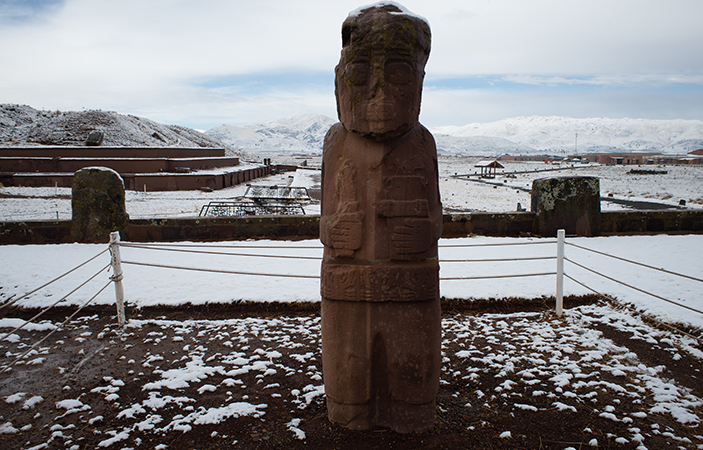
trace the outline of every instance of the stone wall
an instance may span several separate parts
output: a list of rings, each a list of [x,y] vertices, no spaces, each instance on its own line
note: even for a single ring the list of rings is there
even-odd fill
[[[126,189],[143,191],[146,185],[146,190],[151,191],[182,190],[195,190],[205,187],[220,189],[246,182],[269,175],[273,166],[267,166],[263,166],[245,168],[233,167],[225,170],[219,169],[217,174],[211,173],[122,173]],[[0,173],[0,182],[5,186],[44,187],[72,187],[73,181],[73,173],[43,173]]]
[[[173,172],[178,168],[185,167],[194,170],[223,167],[239,166],[239,158],[231,157],[185,158],[100,158],[93,157],[75,158],[23,157],[21,158],[0,158],[4,172],[17,172],[21,173],[34,172],[48,172],[73,173],[85,167],[99,166],[113,169],[121,174],[130,173],[150,173]]]
[[[703,233],[703,210],[660,210],[656,211],[623,211],[601,212],[601,235],[622,235],[645,234],[685,233],[698,234]]]
[[[79,147],[65,146],[42,146],[40,147],[12,147],[0,148],[0,157],[9,157],[32,158],[42,157],[55,158],[152,158],[188,158],[225,157],[225,150],[221,148],[193,148],[171,147],[89,147],[83,146]]]
[[[261,216],[244,218],[197,218],[129,220],[129,238],[135,242],[192,240],[199,241],[259,239],[317,239],[319,235],[319,216],[294,216],[272,217]],[[618,211],[601,213],[601,235],[670,234],[703,234],[703,210],[672,210],[659,211]],[[530,212],[492,213],[448,214],[443,217],[443,238],[453,238],[473,235],[517,237],[531,235],[535,214]],[[71,221],[0,222],[0,244],[35,244],[72,242]]]

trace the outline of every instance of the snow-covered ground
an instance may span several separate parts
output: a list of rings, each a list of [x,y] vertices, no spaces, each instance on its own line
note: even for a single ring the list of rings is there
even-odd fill
[[[129,304],[139,306],[223,303],[239,300],[262,302],[319,301],[320,242],[316,240],[289,242],[263,240],[198,244],[188,243],[124,246],[121,251],[124,265],[126,299]],[[556,257],[555,239],[494,238],[477,236],[469,238],[440,240],[440,294],[447,298],[475,298],[480,299],[514,297],[532,298],[555,295],[556,259],[472,262],[466,260]],[[569,244],[576,245],[703,280],[703,235],[670,235],[585,238],[568,238],[565,250],[568,259],[622,282],[703,312],[703,283],[628,263],[584,250]],[[59,245],[0,245],[0,259],[13,263],[0,265],[0,298],[19,297],[106,249],[108,245],[92,244],[63,244]],[[565,267],[566,273],[595,291],[613,296],[667,322],[679,322],[703,329],[703,315],[645,294],[592,273],[567,261]],[[54,303],[109,262],[109,256],[105,254],[68,277],[17,302],[24,307],[41,307]],[[82,304],[109,280],[106,271],[61,304]],[[566,278],[564,294],[580,295],[593,292]],[[225,274],[128,264],[135,263],[234,272]],[[109,288],[94,300],[99,304],[114,304],[114,292]],[[543,274],[551,275],[463,280],[455,278],[513,275]],[[247,275],[242,273],[281,275],[285,277]]]
[[[591,175],[600,177],[602,194],[612,194],[617,198],[651,200],[676,205],[679,199],[686,199],[689,207],[701,207],[703,202],[703,166],[671,166],[654,168],[668,173],[655,175],[630,175],[631,166],[588,165],[555,172],[534,172],[557,167],[540,163],[505,163],[505,173],[518,172],[514,178],[499,175],[493,182],[502,186],[456,178],[452,176],[475,173],[475,158],[441,158],[439,164],[442,201],[446,210],[515,211],[518,201],[529,210],[529,193],[515,189],[530,187],[533,179],[548,176]],[[128,302],[137,305],[225,302],[233,300],[272,301],[319,301],[319,288],[317,279],[268,278],[263,286],[258,277],[186,272],[126,265]],[[0,246],[1,260],[14,262],[0,266],[0,298],[21,295],[98,252],[102,246],[72,244],[32,246]],[[695,250],[703,247],[703,238],[699,236],[634,236],[570,240],[590,248],[703,279],[703,255]],[[263,273],[319,275],[319,259],[294,260],[257,257],[233,257],[125,248],[122,253],[125,260],[147,261],[156,263]],[[703,289],[692,281],[670,276],[661,276],[646,269],[612,260],[568,246],[566,255],[605,274],[659,295],[703,309]],[[209,201],[231,199],[243,195],[247,186],[242,185],[219,191],[127,192],[127,209],[132,218],[163,217],[193,217]],[[70,190],[62,188],[20,188],[0,187],[0,206],[4,220],[31,220],[56,218],[70,219]],[[464,281],[442,281],[441,294],[448,298],[540,297],[554,295],[554,277],[544,277]],[[567,274],[574,273],[580,281],[600,292],[610,294],[668,320],[703,327],[703,318],[613,283],[567,263]],[[484,273],[534,273],[554,271],[554,261],[518,263],[442,263],[442,277],[471,276]],[[553,244],[509,247],[441,248],[441,260],[492,257],[554,256],[556,252]],[[226,243],[236,248],[213,250],[226,252],[300,256],[315,258],[321,255],[318,241],[286,243],[283,250],[280,242],[259,241],[260,249],[245,249],[251,242]],[[319,187],[320,170],[300,170],[257,180],[255,184]],[[40,306],[57,299],[70,288],[59,285],[46,292],[38,293],[22,301],[24,306]],[[524,240],[477,237],[456,241],[461,244],[519,242]],[[567,279],[566,294],[583,294],[589,291]],[[319,202],[306,206],[306,214],[319,214]],[[97,302],[103,303],[112,301],[108,293],[102,293]],[[84,295],[68,301],[77,304]]]
[[[479,158],[439,158],[440,190],[444,209],[448,212],[467,211],[484,211],[501,212],[516,211],[518,202],[526,211],[530,209],[530,193],[520,189],[530,189],[533,179],[556,176],[586,175],[599,177],[602,197],[611,195],[617,199],[651,201],[676,206],[684,199],[688,208],[703,208],[703,165],[642,167],[668,173],[655,175],[635,175],[627,173],[638,166],[613,166],[595,165],[577,166],[572,169],[569,165],[557,166],[535,163],[504,162],[505,169],[499,172],[498,177],[488,183],[478,181],[476,176],[470,181],[463,178],[454,178],[455,174],[472,174],[479,170],[473,167]],[[127,211],[131,218],[172,217],[190,217],[197,216],[202,206],[211,201],[228,201],[244,194],[247,185],[240,185],[212,192],[192,191],[148,192],[136,191],[126,191]],[[71,216],[71,190],[67,188],[36,188],[0,187],[0,221],[49,220],[54,219],[69,220]],[[320,187],[319,169],[300,169],[295,172],[289,172],[255,180],[252,184],[271,185],[287,184],[309,188]],[[319,214],[319,203],[305,207],[306,214]],[[623,208],[604,200],[601,206],[604,211]],[[543,170],[561,167],[565,170],[543,172]],[[524,172],[511,176],[504,176],[513,172]]]
[[[56,370],[68,373],[81,367],[52,367],[58,355],[72,354],[73,361],[108,360],[96,371],[114,370],[123,375],[96,376],[89,385],[66,382],[62,376],[50,375],[52,386],[47,392],[8,386],[1,391],[9,415],[0,418],[0,438],[28,435],[25,448],[48,448],[62,443],[67,449],[91,438],[99,448],[137,448],[141,444],[166,450],[177,436],[236,418],[257,419],[257,430],[222,427],[209,436],[223,445],[242,444],[278,428],[293,439],[305,440],[324,395],[319,353],[319,317],[289,317],[216,320],[145,320],[132,317],[124,334],[113,324],[96,328],[99,318],[86,316],[71,321],[75,336],[49,341],[22,358],[9,376],[21,376],[23,370]],[[703,358],[699,344],[688,337],[656,330],[631,313],[600,304],[567,309],[562,320],[548,312],[444,317],[441,387],[464,406],[459,416],[501,411],[526,421],[555,410],[590,418],[583,443],[595,448],[616,445],[656,449],[663,441],[701,448],[701,398],[668,377],[666,366],[687,358]],[[133,306],[227,303],[237,300],[268,302],[319,301],[320,241],[316,241],[260,241],[126,245],[121,248],[126,302]],[[584,251],[580,246],[703,280],[703,236],[699,235],[567,238],[565,273],[583,284],[565,278],[565,295],[591,293],[583,285],[612,296],[661,321],[703,329],[703,305],[702,282]],[[476,237],[440,240],[440,294],[447,298],[480,299],[511,297],[550,297],[555,295],[555,239]],[[100,244],[0,245],[0,301],[18,298],[94,256],[99,257],[59,281],[16,302],[27,307],[83,304],[104,287],[108,288],[94,299],[95,304],[114,305],[106,245]],[[702,199],[700,167],[667,167],[668,175],[627,176],[629,168],[596,166],[552,173],[601,176],[601,190],[623,198],[648,198],[675,204],[681,199]],[[550,173],[533,173],[494,180],[510,186],[504,187],[450,178],[455,173],[473,173],[473,160],[455,160],[453,167],[440,162],[443,205],[454,209],[513,210],[518,202],[529,208],[529,194],[514,189]],[[193,216],[207,201],[228,199],[244,194],[245,185],[217,192],[128,192],[128,211],[132,217]],[[0,205],[14,219],[70,218],[70,190],[49,188],[1,188]],[[47,321],[13,332],[24,321],[17,318],[0,318],[0,345],[5,356],[2,369],[59,324]],[[604,336],[604,326],[660,349],[662,359],[652,363],[641,359],[626,346]],[[302,170],[256,182],[314,187],[319,183],[319,170]],[[691,309],[637,291],[579,267],[576,263]],[[495,432],[495,437],[507,440],[528,432],[508,426]],[[506,171],[542,168],[544,164],[506,164]],[[159,347],[165,341],[178,343],[178,351],[166,354]],[[483,422],[468,426],[467,437],[489,425]],[[132,264],[137,263],[220,271],[208,272]],[[599,432],[601,424],[616,424],[617,433]],[[87,356],[82,346],[89,343],[102,351]],[[283,420],[267,421],[274,411],[286,410]],[[95,279],[71,295],[75,287],[95,274]],[[475,279],[503,275],[536,275],[520,277]],[[307,213],[319,213],[319,205],[310,206]],[[478,259],[511,259],[515,261],[471,261]]]
[[[440,186],[444,209],[473,209],[481,211],[514,211],[519,201],[524,209],[530,210],[530,193],[516,189],[530,189],[534,180],[540,178],[567,176],[591,176],[598,177],[600,181],[601,196],[606,197],[610,195],[617,199],[662,203],[675,206],[682,200],[686,200],[686,206],[690,208],[703,208],[703,165],[636,166],[589,164],[585,165],[557,164],[546,164],[542,162],[500,162],[505,168],[498,171],[498,176],[488,184],[479,182],[477,177],[472,177],[473,181],[468,181],[464,178],[454,178],[452,176],[481,173],[474,165],[479,158],[439,158]],[[668,173],[652,175],[629,174],[632,169],[653,170]],[[604,201],[600,204],[603,211],[622,208],[617,205]],[[545,171],[549,169],[562,169],[557,171]]]
[[[8,377],[53,370],[59,372],[43,383],[45,389],[27,390],[27,376],[16,386],[4,386],[1,407],[10,414],[0,418],[0,439],[20,438],[26,449],[80,448],[182,448],[175,440],[206,439],[208,447],[257,448],[270,437],[291,440],[290,447],[314,434],[319,445],[319,415],[324,396],[320,352],[320,318],[312,316],[213,320],[132,319],[123,333],[113,324],[104,325],[96,315],[73,319],[74,334],[62,334],[58,343],[47,344],[12,369]],[[666,365],[703,356],[692,340],[654,329],[628,314],[606,306],[588,305],[568,310],[562,320],[546,313],[459,315],[442,319],[442,365],[436,422],[457,423],[468,444],[480,437],[512,444],[522,436],[537,441],[530,423],[548,421],[561,430],[558,421],[582,423],[572,435],[543,436],[559,440],[560,448],[621,448],[654,449],[670,443],[679,448],[701,448],[703,437],[699,431],[701,399],[669,377]],[[46,322],[43,329],[0,343],[8,363],[55,326]],[[658,362],[640,358],[626,344],[658,348]],[[95,346],[90,365],[74,362],[89,359],[83,347]],[[16,320],[0,319],[0,333],[15,325]],[[503,417],[498,427],[483,419]],[[627,335],[624,343],[605,335]]]

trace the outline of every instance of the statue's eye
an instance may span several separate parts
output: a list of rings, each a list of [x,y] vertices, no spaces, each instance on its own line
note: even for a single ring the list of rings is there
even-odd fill
[[[385,70],[385,77],[388,83],[399,85],[407,85],[412,83],[416,79],[414,68],[409,63],[402,61],[390,61],[386,63]]]
[[[364,85],[368,83],[369,75],[369,65],[365,63],[349,63],[345,68],[344,73],[344,77],[352,84],[358,86]]]

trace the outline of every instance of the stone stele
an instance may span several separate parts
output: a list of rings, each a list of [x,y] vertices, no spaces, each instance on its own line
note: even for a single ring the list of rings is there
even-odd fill
[[[424,69],[430,50],[430,28],[425,21],[394,4],[379,3],[351,13],[342,26],[343,45],[340,61],[335,70],[335,91],[340,122],[331,127],[325,138],[322,171],[322,208],[320,235],[325,248],[321,272],[322,359],[329,420],[351,429],[388,427],[398,432],[425,432],[433,429],[440,368],[440,337],[439,270],[437,249],[442,223],[435,142],[430,132],[418,122]]]
[[[566,234],[582,236],[597,236],[600,232],[600,194],[599,181],[598,177],[582,176],[542,178],[533,181],[531,197],[531,208],[536,217],[532,231],[539,236],[555,237],[558,229],[565,229]]]
[[[100,167],[92,167],[79,170],[74,174],[72,193],[72,230],[74,240],[78,242],[109,242],[110,233],[114,231],[121,231],[123,239],[128,226],[129,217],[126,211],[124,182],[118,173],[108,168]]]

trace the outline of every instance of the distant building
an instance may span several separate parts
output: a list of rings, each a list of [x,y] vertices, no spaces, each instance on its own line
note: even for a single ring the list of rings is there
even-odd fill
[[[608,165],[636,165],[659,164],[675,165],[690,164],[703,164],[703,149],[690,152],[685,156],[679,155],[656,153],[626,153],[622,152],[606,153],[589,153],[580,155],[582,161],[588,160],[590,162]]]
[[[616,153],[589,153],[580,156],[582,160],[587,160],[590,162],[608,165],[636,165],[653,164],[657,163],[658,158],[664,156],[660,153],[629,153],[620,152]]]

